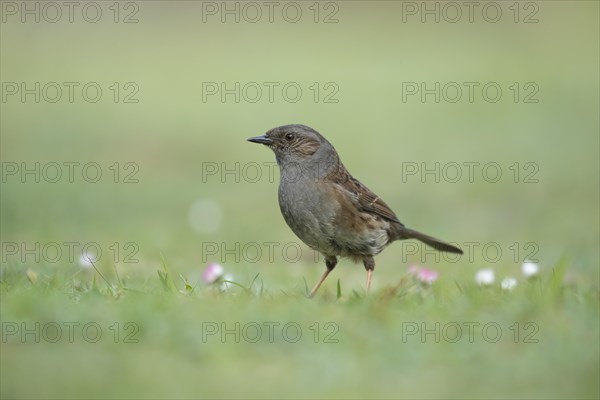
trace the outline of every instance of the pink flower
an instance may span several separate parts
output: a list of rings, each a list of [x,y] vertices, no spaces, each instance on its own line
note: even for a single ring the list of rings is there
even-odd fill
[[[437,280],[438,276],[437,271],[429,269],[425,267],[419,267],[413,264],[409,269],[409,273],[415,276],[423,283],[430,285]]]
[[[224,270],[222,266],[218,264],[214,263],[209,263],[203,272],[202,277],[203,281],[207,284],[211,284],[215,282],[223,276]]]
[[[419,279],[423,282],[429,284],[431,284],[438,279],[438,275],[437,271],[432,270],[425,268],[421,268],[418,275]]]

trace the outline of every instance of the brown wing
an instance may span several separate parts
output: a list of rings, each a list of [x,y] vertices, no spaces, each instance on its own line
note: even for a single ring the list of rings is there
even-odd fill
[[[397,222],[403,225],[398,219],[394,212],[391,209],[383,200],[355,178],[349,177],[347,189],[357,197],[358,203],[363,211],[375,213],[376,214],[391,221]]]

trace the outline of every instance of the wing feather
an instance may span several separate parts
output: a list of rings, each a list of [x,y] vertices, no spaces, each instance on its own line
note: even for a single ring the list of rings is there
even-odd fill
[[[395,214],[387,204],[383,200],[355,178],[350,177],[346,189],[352,193],[356,198],[361,210],[364,211],[374,213],[384,218],[394,222],[401,223]]]

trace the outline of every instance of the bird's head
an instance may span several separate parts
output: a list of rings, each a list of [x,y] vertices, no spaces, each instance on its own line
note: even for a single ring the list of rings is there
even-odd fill
[[[304,125],[295,124],[280,126],[272,129],[262,136],[253,137],[248,139],[248,141],[265,145],[274,151],[279,166],[283,168],[288,164],[298,164],[304,166],[315,166],[322,170],[324,165],[337,163],[338,158],[334,148],[323,136],[313,129]]]

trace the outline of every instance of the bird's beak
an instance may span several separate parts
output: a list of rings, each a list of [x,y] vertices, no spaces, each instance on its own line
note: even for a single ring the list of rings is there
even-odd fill
[[[269,145],[273,143],[273,140],[265,135],[261,135],[263,136],[252,137],[248,139],[247,140],[251,142],[256,143],[267,145]]]

